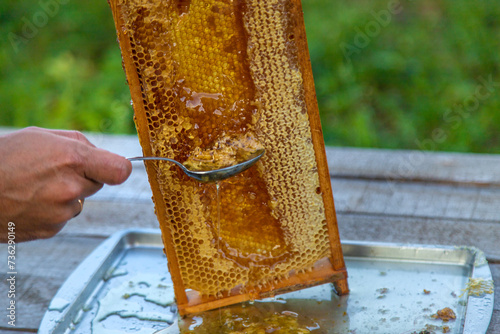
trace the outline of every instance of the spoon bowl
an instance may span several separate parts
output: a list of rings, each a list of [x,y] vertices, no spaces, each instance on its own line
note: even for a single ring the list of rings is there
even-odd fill
[[[169,158],[159,157],[138,157],[126,158],[130,161],[159,160],[171,162],[179,166],[186,175],[201,182],[214,182],[221,181],[228,178],[238,174],[244,171],[250,167],[258,161],[265,153],[265,149],[260,149],[250,156],[248,160],[242,162],[235,165],[213,170],[201,171],[193,171],[188,169],[181,163],[175,160]]]

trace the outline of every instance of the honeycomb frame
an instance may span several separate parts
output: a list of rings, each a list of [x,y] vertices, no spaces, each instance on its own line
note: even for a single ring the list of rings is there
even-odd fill
[[[214,208],[213,197],[209,202],[189,199],[189,206],[184,208],[179,202],[188,198],[178,190],[176,195],[166,198],[165,193],[169,191],[166,183],[172,180],[197,191],[201,187],[209,188],[211,186],[194,184],[192,180],[188,180],[172,167],[168,167],[154,163],[146,163],[147,172],[153,193],[153,198],[159,222],[179,310],[181,314],[194,313],[243,301],[266,297],[328,282],[333,282],[339,295],[348,293],[347,274],[341,248],[327,163],[307,44],[300,0],[280,0],[268,1],[265,6],[257,0],[246,0],[234,2],[233,9],[238,20],[245,21],[240,26],[218,21],[216,26],[227,26],[235,31],[235,36],[245,36],[250,42],[238,40],[230,41],[235,48],[245,48],[247,52],[241,56],[228,54],[233,57],[222,63],[222,67],[229,64],[229,73],[237,73],[227,79],[233,82],[241,77],[251,78],[249,86],[242,82],[235,85],[243,88],[233,94],[229,92],[227,96],[238,96],[231,101],[239,114],[248,116],[259,115],[257,119],[246,118],[245,126],[240,126],[244,135],[252,132],[248,129],[256,130],[258,139],[273,137],[273,141],[264,141],[265,146],[278,147],[283,139],[283,129],[278,137],[274,136],[278,131],[272,126],[279,123],[279,117],[272,118],[274,114],[281,115],[271,111],[268,124],[263,121],[262,110],[267,110],[281,101],[270,101],[263,97],[267,93],[262,84],[270,73],[265,64],[259,63],[259,39],[254,37],[254,44],[250,48],[252,33],[259,30],[259,26],[254,19],[259,16],[258,10],[267,5],[268,11],[271,5],[281,7],[283,15],[287,19],[285,41],[277,46],[284,48],[283,63],[291,62],[293,68],[287,72],[286,83],[291,85],[287,94],[292,94],[291,98],[300,101],[290,107],[295,109],[297,127],[304,138],[305,152],[309,154],[313,161],[309,161],[311,173],[305,175],[310,176],[316,193],[315,197],[320,199],[319,209],[320,213],[311,225],[318,230],[314,238],[324,240],[324,244],[316,245],[322,249],[317,251],[315,263],[302,263],[296,267],[286,266],[279,272],[280,262],[271,256],[273,272],[254,277],[256,282],[252,287],[248,280],[243,284],[238,284],[238,273],[232,280],[221,288],[218,284],[226,284],[217,282],[217,288],[214,293],[214,279],[202,280],[195,276],[205,275],[205,272],[195,271],[198,275],[186,271],[184,262],[195,261],[196,254],[179,252],[180,242],[189,245],[198,240],[201,246],[196,245],[197,253],[201,248],[208,252],[212,251],[192,234],[182,237],[178,235],[183,233],[188,234],[185,229],[176,225],[175,220],[180,220],[179,216],[192,216],[199,206]],[[179,72],[183,70],[175,67],[176,61],[183,63],[185,59],[171,60],[166,54],[166,49],[160,50],[152,41],[165,31],[160,27],[154,25],[155,20],[139,22],[137,18],[158,15],[147,10],[148,6],[158,5],[162,1],[146,0],[111,0],[110,5],[112,10],[122,54],[123,64],[132,97],[134,109],[134,117],[144,155],[162,155],[181,160],[186,159],[189,155],[172,156],[172,151],[164,145],[159,148],[154,143],[164,141],[176,147],[182,145],[176,136],[167,137],[168,141],[162,136],[173,128],[180,132],[192,132],[193,124],[177,119],[184,117],[171,111],[172,117],[166,119],[155,113],[158,105],[170,105],[170,110],[180,107],[172,100],[180,94],[168,90],[162,95],[157,93],[166,80],[175,86],[179,81],[172,81],[162,71]],[[173,0],[162,2],[179,13],[179,20],[187,20],[184,14],[189,13],[191,5],[199,4],[218,3],[210,8],[225,11],[233,1]],[[273,150],[267,152],[271,157],[264,157],[261,161],[233,184],[226,187],[230,194],[231,188],[236,188],[238,182],[245,183],[245,178],[255,182],[275,160],[281,157],[273,157]],[[197,88],[205,93],[197,100],[210,101],[205,107],[218,111],[220,107],[217,90],[207,93],[212,88],[203,86],[204,81]],[[292,235],[304,232],[299,223],[306,223],[307,219],[302,213],[302,221],[292,221],[287,233]],[[208,147],[206,136],[195,138],[191,145]],[[224,127],[230,134],[231,122],[212,125],[212,132]],[[140,12],[133,21],[127,12],[134,6]],[[212,54],[221,54],[221,50],[205,45],[200,47],[208,47],[207,57]],[[274,206],[280,206],[268,200],[265,208],[271,211],[269,219],[274,212]],[[300,198],[296,200],[301,205],[319,205]],[[188,100],[192,101],[194,94],[182,87],[188,94]],[[271,62],[272,69],[276,71],[281,64]],[[244,62],[247,56],[252,63],[253,67]],[[212,32],[208,31],[204,38],[209,39]],[[167,45],[167,51],[176,54],[171,49],[171,45]],[[189,48],[189,37],[184,44]],[[203,124],[210,124],[211,120],[207,119]],[[224,238],[228,240],[233,236],[229,234]],[[134,34],[143,36],[136,40]],[[303,149],[295,145],[291,149]],[[266,188],[272,181],[266,180]],[[160,60],[155,63],[152,57]],[[288,103],[285,96],[284,104]],[[204,238],[210,239],[205,233]],[[163,132],[154,129],[161,128]],[[211,252],[217,258],[218,254]],[[217,240],[222,239],[218,234]],[[289,74],[296,74],[295,78]],[[254,97],[261,93],[259,98]],[[200,72],[204,70],[202,65]]]

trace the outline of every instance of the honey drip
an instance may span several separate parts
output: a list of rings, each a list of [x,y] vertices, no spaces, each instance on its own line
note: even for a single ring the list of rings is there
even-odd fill
[[[220,183],[216,181],[216,192],[217,212],[217,253],[221,255],[220,244],[220,215],[221,211],[220,194]],[[217,293],[217,298],[218,298],[222,297],[220,284],[217,282],[218,286],[217,287],[218,292]],[[219,307],[219,323],[222,324],[222,311]]]

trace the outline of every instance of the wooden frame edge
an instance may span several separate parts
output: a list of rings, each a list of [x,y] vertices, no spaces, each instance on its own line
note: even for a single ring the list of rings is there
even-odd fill
[[[327,283],[334,283],[344,279],[348,276],[345,268],[340,270],[334,270],[332,266],[329,258],[326,257],[314,263],[313,270],[299,273],[292,273],[289,278],[281,281],[276,284],[267,286],[257,292],[244,292],[238,287],[229,292],[224,294],[222,298],[217,299],[213,298],[202,297],[194,291],[188,294],[188,302],[183,304],[177,304],[180,315],[184,315],[201,312],[230,305],[250,300],[261,299],[271,297],[276,295],[294,291]]]
[[[143,102],[140,82],[132,60],[132,56],[130,42],[122,29],[123,21],[120,10],[120,6],[117,4],[118,0],[110,0],[108,1],[112,11],[122,56],[123,65],[126,76],[128,82],[133,103],[135,120],[138,131],[138,135],[144,155],[148,156],[152,155],[151,148],[149,145],[142,145],[149,140],[149,135],[146,139],[146,136],[149,132]],[[178,303],[184,303],[188,301],[178,264],[178,260],[173,245],[172,238],[170,232],[162,230],[162,238],[166,247],[164,250],[168,258],[168,268],[174,284],[174,290],[176,299]],[[159,190],[159,185],[156,179],[154,167],[148,163],[145,163],[148,176],[154,196],[152,198],[164,198]],[[160,223],[160,229],[163,224],[170,224],[164,219],[167,215],[165,206],[155,203],[156,214]]]
[[[308,48],[301,0],[290,0],[292,4],[293,16],[298,21],[294,25],[297,44],[298,54],[304,86],[306,103],[309,119],[313,144],[316,156],[321,189],[329,233],[332,256],[331,260],[334,270],[340,270],[345,269],[345,263],[342,251],[335,208],[327,159],[317,99],[309,52]],[[349,291],[346,277],[335,284],[339,295],[347,294]]]

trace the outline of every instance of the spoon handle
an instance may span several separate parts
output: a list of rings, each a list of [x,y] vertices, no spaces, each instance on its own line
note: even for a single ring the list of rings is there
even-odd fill
[[[147,157],[140,156],[136,157],[126,158],[130,161],[134,161],[153,160],[159,160],[168,161],[173,163],[177,165],[183,169],[183,170],[187,170],[186,167],[179,162],[175,160],[169,158],[161,157]]]

